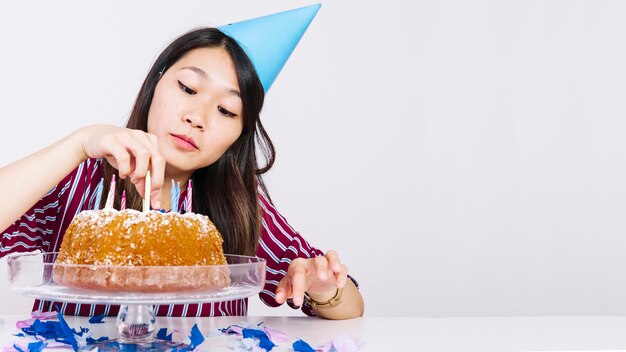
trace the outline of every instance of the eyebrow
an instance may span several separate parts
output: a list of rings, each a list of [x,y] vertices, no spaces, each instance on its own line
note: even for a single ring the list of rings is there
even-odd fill
[[[200,68],[193,66],[187,66],[180,69],[182,70],[187,69],[192,71],[196,73],[202,77],[207,80],[211,80],[209,74]],[[235,89],[229,88],[225,89],[230,93],[235,95],[241,98],[241,95],[239,91]]]

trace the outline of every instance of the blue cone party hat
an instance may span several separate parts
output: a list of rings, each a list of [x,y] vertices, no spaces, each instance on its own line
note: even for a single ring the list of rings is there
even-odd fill
[[[267,92],[320,8],[320,4],[309,6],[278,13],[218,27],[222,32],[236,40],[246,53],[252,62],[261,81],[265,92]]]

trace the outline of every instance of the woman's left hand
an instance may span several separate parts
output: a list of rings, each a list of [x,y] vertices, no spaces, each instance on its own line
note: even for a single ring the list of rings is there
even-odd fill
[[[338,254],[334,250],[330,250],[323,256],[319,256],[310,259],[298,258],[293,260],[289,266],[285,277],[280,281],[276,291],[275,299],[277,303],[282,304],[289,298],[293,298],[293,303],[298,306],[302,306],[304,297],[305,290],[312,298],[319,299],[330,299],[334,296],[338,288],[343,288],[346,283],[348,270],[346,266],[340,262]]]

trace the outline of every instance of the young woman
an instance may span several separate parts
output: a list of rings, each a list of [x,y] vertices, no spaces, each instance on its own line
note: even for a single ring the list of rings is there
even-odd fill
[[[94,204],[96,184],[104,177],[106,186],[114,173],[124,180],[116,193],[116,206],[118,210],[122,189],[127,193],[127,208],[140,209],[146,172],[152,173],[151,202],[153,208],[170,210],[171,179],[184,185],[191,179],[194,185],[193,202],[195,212],[205,214],[214,222],[224,237],[225,253],[259,256],[267,260],[266,284],[259,297],[267,304],[275,307],[292,298],[292,307],[301,307],[305,313],[332,319],[341,319],[361,316],[364,310],[362,296],[335,251],[322,252],[313,247],[291,228],[272,205],[261,178],[274,162],[274,148],[259,118],[264,98],[263,86],[250,59],[235,40],[215,28],[204,28],[189,32],[174,41],[160,54],[143,83],[126,127],[99,125],[83,127],[49,147],[0,169],[0,194],[12,202],[2,202],[0,214],[1,243],[0,254],[37,250],[49,252],[58,251],[65,230],[75,215],[82,210],[100,208],[103,204]],[[157,306],[157,315],[189,316],[246,315],[247,299],[211,304]],[[67,304],[62,302],[36,301],[33,309],[53,310],[59,307],[63,314],[92,315],[117,313],[117,306]],[[264,166],[260,167],[256,155],[257,148],[263,151]]]

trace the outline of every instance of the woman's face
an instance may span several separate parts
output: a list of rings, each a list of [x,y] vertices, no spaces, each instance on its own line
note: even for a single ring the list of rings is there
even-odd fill
[[[166,174],[170,177],[189,177],[197,169],[208,166],[218,160],[240,135],[243,128],[243,109],[235,67],[228,53],[223,48],[199,48],[189,52],[166,71],[157,84],[148,115],[148,132],[157,136],[159,149],[167,161]]]

